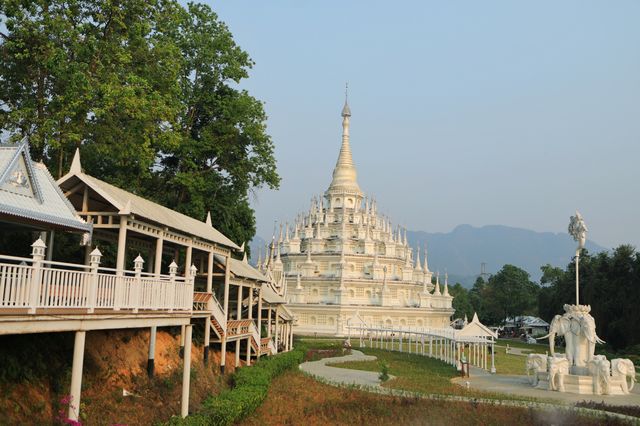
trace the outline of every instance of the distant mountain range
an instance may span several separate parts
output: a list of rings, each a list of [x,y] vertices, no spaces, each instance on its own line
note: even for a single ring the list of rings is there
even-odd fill
[[[540,266],[548,264],[564,268],[572,259],[576,245],[572,238],[565,233],[539,232],[499,225],[491,225],[480,227],[474,227],[470,225],[459,225],[449,233],[430,233],[422,231],[407,231],[407,238],[410,245],[422,249],[427,242],[429,267],[433,271],[440,271],[442,281],[445,268],[449,274],[449,284],[459,282],[468,287],[472,286],[480,272],[482,262],[486,264],[486,272],[494,273],[501,269],[504,264],[512,264],[528,271],[533,280],[539,280],[541,276]],[[260,249],[265,247],[266,241],[257,235],[250,244],[254,263]],[[585,246],[590,253],[600,252],[608,249],[588,240]]]
[[[512,264],[528,271],[533,280],[539,280],[541,276],[540,267],[547,264],[564,268],[571,260],[575,252],[576,242],[566,233],[539,232],[499,225],[490,225],[477,228],[470,225],[459,225],[449,233],[430,233],[422,231],[407,231],[407,239],[412,247],[422,247],[427,242],[429,268],[433,271],[440,270],[441,275],[447,268],[450,282],[459,282],[466,286],[472,286],[480,272],[481,263],[486,263],[486,272],[494,273],[501,269],[504,264]],[[599,252],[607,249],[591,241],[587,241],[586,248],[591,253]]]

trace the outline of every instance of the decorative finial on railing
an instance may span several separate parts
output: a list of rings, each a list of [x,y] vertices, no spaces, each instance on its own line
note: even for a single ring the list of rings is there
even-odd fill
[[[97,246],[96,247],[90,254],[90,262],[93,267],[94,263],[96,266],[100,264],[102,255],[101,251],[99,250]]]
[[[47,247],[43,240],[39,238],[30,246],[32,247],[32,251],[31,255],[34,257],[41,257],[40,261],[41,260],[43,259],[45,255],[45,251]]]
[[[169,266],[169,271],[170,275],[175,275],[177,272],[178,266],[174,260]]]
[[[142,270],[144,262],[144,261],[140,254],[134,259],[134,270]]]

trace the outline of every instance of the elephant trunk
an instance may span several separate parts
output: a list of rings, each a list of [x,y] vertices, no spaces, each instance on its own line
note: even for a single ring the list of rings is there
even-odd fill
[[[555,351],[555,332],[552,331],[546,335],[541,337],[537,338],[537,340],[541,340],[547,338],[549,339],[550,347],[550,355],[554,357]]]

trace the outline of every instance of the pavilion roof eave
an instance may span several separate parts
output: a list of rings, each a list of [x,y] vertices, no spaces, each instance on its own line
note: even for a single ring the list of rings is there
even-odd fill
[[[128,207],[132,214],[172,228],[182,233],[186,233],[202,240],[225,246],[231,249],[240,249],[237,245],[212,226],[183,214],[129,192],[82,172],[70,172],[58,180],[58,185],[62,185],[69,180],[75,177],[94,191],[117,210],[121,211]]]
[[[33,162],[30,157],[28,144],[24,142],[16,145],[6,144],[0,144],[0,215],[5,215],[9,222],[26,224],[37,227],[62,229],[66,231],[91,233],[93,227],[80,218],[71,204],[64,195],[44,164]],[[26,185],[27,189],[22,192],[9,189],[4,185],[12,172],[23,172],[30,185]]]
[[[33,211],[7,206],[0,205],[0,216],[5,215],[14,218],[14,222],[24,223],[40,227],[47,228],[51,227],[68,231],[83,232],[88,233],[91,235],[93,231],[92,225],[88,223],[83,223],[42,213],[34,213]]]
[[[247,263],[230,257],[230,272],[236,277],[241,278],[245,278],[253,281],[265,283],[269,281],[267,277]],[[220,255],[215,255],[215,260],[224,266],[224,257]]]
[[[268,304],[273,305],[286,305],[286,300],[275,292],[267,282],[262,288],[262,297],[264,301]]]

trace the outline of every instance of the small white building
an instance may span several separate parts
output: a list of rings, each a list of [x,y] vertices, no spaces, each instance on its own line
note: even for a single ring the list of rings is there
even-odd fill
[[[549,330],[549,323],[538,317],[530,316],[518,316],[514,318],[508,318],[505,320],[505,324],[503,328],[507,333],[515,333],[516,335],[525,334],[533,336],[537,336],[547,334]]]

